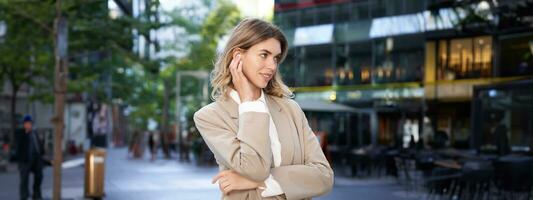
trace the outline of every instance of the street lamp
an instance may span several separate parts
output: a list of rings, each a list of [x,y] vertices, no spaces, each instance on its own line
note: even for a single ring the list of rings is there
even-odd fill
[[[183,125],[181,120],[184,115],[183,111],[181,109],[181,97],[180,93],[182,84],[181,83],[182,76],[189,76],[194,77],[202,82],[203,82],[202,93],[203,99],[203,103],[207,103],[209,99],[208,89],[209,85],[209,73],[206,71],[177,71],[176,74],[176,111],[177,127],[176,134],[178,141],[178,147],[180,150],[180,161],[182,157],[181,148],[183,144],[183,139],[182,135],[181,130],[183,130]]]

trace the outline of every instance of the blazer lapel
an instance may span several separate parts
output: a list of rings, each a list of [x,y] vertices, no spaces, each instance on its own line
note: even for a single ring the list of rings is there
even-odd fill
[[[292,137],[291,136],[292,132],[291,121],[287,116],[287,114],[274,99],[268,95],[266,95],[266,102],[271,116],[276,128],[278,136],[281,146],[281,165],[288,165],[293,163],[293,157],[295,145]]]
[[[294,156],[295,148],[298,148],[294,140],[297,139],[296,133],[293,132],[294,129],[291,118],[288,117],[289,114],[287,110],[282,109],[278,102],[270,96],[265,94],[265,98],[267,106],[271,116],[276,128],[281,146],[281,165],[289,165],[294,163]],[[231,120],[230,126],[233,132],[237,135],[239,118],[238,108],[238,104],[234,101],[228,95],[227,97],[223,97],[218,100],[217,101],[222,109],[228,114]]]
[[[229,116],[231,120],[230,126],[232,130],[235,134],[237,134],[238,128],[238,121],[239,123],[238,116],[239,116],[238,109],[238,104],[234,101],[228,96],[224,97],[220,97],[217,101],[219,103],[221,108],[225,110],[225,111]]]

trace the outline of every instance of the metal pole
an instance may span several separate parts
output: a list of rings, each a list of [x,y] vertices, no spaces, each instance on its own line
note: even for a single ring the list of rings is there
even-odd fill
[[[371,112],[370,116],[370,120],[371,144],[374,146],[376,146],[378,142],[378,115],[376,110],[375,109]]]
[[[176,136],[178,140],[179,160],[181,161],[183,157],[182,153],[183,148],[182,147],[182,142],[181,129],[182,131],[181,122],[181,102],[181,97],[180,93],[181,83],[180,85],[181,79],[181,72],[179,71],[177,71],[176,80],[176,118],[177,122],[176,127]]]

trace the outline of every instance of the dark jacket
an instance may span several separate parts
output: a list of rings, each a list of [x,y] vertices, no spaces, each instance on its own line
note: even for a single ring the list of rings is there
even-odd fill
[[[16,160],[20,163],[29,163],[30,161],[29,153],[30,149],[30,145],[32,145],[30,135],[23,130],[17,133],[16,136],[17,141],[16,146]],[[36,137],[38,142],[37,142],[39,150],[39,154],[37,155],[36,159],[43,160],[44,150],[44,145],[41,138],[39,136],[34,130],[31,134],[35,134]]]
[[[502,124],[500,124],[494,129],[494,133],[496,141],[494,142],[497,146],[499,156],[500,155],[506,155],[510,153],[511,151],[511,149],[509,143],[509,139],[507,135],[508,130],[506,126]]]

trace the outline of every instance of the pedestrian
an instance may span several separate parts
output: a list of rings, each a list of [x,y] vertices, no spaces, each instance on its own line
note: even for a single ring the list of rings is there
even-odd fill
[[[494,115],[493,124],[493,129],[492,134],[495,141],[493,143],[496,145],[497,149],[498,155],[503,156],[511,153],[511,149],[509,143],[509,139],[508,134],[509,130],[503,121],[505,117],[505,112],[501,110],[497,110],[495,114],[492,115]]]
[[[230,36],[227,44],[215,63],[211,83],[213,87],[212,98],[214,102],[200,109],[194,116],[195,125],[219,164],[220,171],[213,179],[213,183],[217,182],[224,199],[309,199],[329,192],[333,185],[333,172],[302,110],[296,102],[291,99],[294,95],[282,81],[277,69],[279,64],[287,56],[288,44],[286,38],[279,29],[270,23],[259,19],[245,19],[237,25]]]
[[[20,178],[20,182],[19,189],[20,198],[25,200],[30,196],[28,186],[30,173],[33,174],[33,184],[32,199],[42,199],[41,190],[41,185],[43,178],[43,165],[44,145],[39,137],[33,129],[33,121],[31,115],[26,115],[23,120],[24,131],[18,133],[17,136],[16,150],[18,162],[18,166]]]
[[[154,161],[157,151],[157,139],[155,133],[151,131],[149,131],[148,138],[148,144],[149,150],[151,157],[151,161]]]

